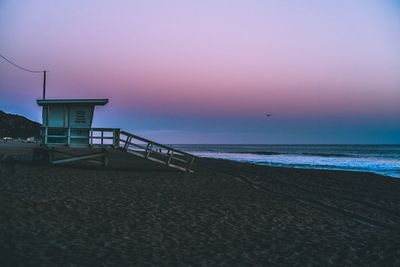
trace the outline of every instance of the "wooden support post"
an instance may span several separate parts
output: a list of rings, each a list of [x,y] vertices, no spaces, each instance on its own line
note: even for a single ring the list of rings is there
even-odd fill
[[[170,156],[169,157],[166,165],[169,165],[173,157],[174,151],[169,150],[168,153],[170,153]]]
[[[188,165],[187,170],[190,171],[195,159],[195,157],[192,157],[192,158]]]
[[[69,126],[67,129],[67,146],[70,146],[71,142],[71,129]]]
[[[45,137],[44,135],[44,142],[46,146],[48,143],[48,127],[45,127],[44,132]]]
[[[104,155],[104,167],[108,168],[109,165],[108,156],[107,154],[105,157]]]
[[[118,148],[119,147],[120,139],[120,129],[113,129],[113,146],[114,148]]]
[[[54,148],[50,148],[52,149],[48,150],[49,156],[48,155],[49,163],[48,161],[49,165],[52,165],[54,160]]]
[[[145,151],[145,158],[148,158],[150,156],[151,150],[151,143],[148,143],[146,148]]]
[[[101,145],[103,145],[104,132],[105,131],[101,130]]]
[[[105,152],[105,154],[103,158],[104,163],[104,167],[106,167],[107,168],[109,164],[108,158],[108,154],[106,150],[104,149],[101,150],[104,152]]]
[[[129,145],[129,144],[131,141],[132,137],[128,136],[127,135],[127,139],[126,137],[124,148],[125,150],[128,149]]]
[[[93,129],[90,129],[89,131],[90,145],[91,146],[93,146]]]

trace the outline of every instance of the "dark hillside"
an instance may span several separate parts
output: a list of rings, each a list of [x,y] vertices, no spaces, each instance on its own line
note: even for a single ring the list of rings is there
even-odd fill
[[[0,137],[6,137],[19,138],[17,137],[23,138],[34,137],[38,138],[40,134],[40,128],[41,124],[30,120],[22,116],[11,114],[6,113],[0,110]]]

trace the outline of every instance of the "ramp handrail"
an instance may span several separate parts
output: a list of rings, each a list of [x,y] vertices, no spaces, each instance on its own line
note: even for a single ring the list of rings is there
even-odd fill
[[[172,167],[185,171],[192,172],[191,168],[193,164],[196,157],[195,156],[185,152],[166,145],[161,144],[139,136],[130,133],[125,131],[120,131],[120,142],[124,144],[122,148],[126,151],[141,157],[155,161],[166,165]],[[139,144],[132,141],[137,140],[145,144]],[[162,152],[162,148],[167,151],[164,153]],[[133,149],[129,148],[133,145]]]
[[[125,131],[121,131],[120,133],[124,135],[133,137],[133,138],[141,141],[146,143],[150,143],[162,148],[166,149],[167,150],[171,150],[178,153],[189,156],[194,156],[190,154],[185,152],[166,145],[161,144],[150,140],[136,135],[130,133]],[[120,140],[123,142],[124,142],[122,139]]]

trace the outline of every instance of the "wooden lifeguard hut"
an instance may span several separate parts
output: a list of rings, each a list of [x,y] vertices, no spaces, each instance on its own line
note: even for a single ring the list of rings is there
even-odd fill
[[[48,146],[66,145],[71,147],[80,146],[89,146],[90,134],[92,124],[95,106],[103,106],[108,103],[108,99],[52,99],[50,100],[37,100],[37,104],[42,107],[42,143]]]
[[[108,153],[110,149],[118,149],[131,154],[174,168],[184,171],[192,172],[192,166],[195,160],[195,156],[168,146],[160,144],[127,132],[122,131],[118,128],[96,128],[92,127],[94,112],[96,106],[103,106],[108,103],[108,99],[41,99],[36,102],[42,109],[41,148],[34,151],[34,160],[44,162],[51,164],[60,164],[80,160],[89,160],[108,166]],[[83,152],[78,154],[70,152],[68,148]]]

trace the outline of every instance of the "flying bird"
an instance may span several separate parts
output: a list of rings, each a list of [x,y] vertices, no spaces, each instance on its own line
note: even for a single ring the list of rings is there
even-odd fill
[[[272,115],[273,114],[269,113],[265,115],[268,117],[271,117]]]

